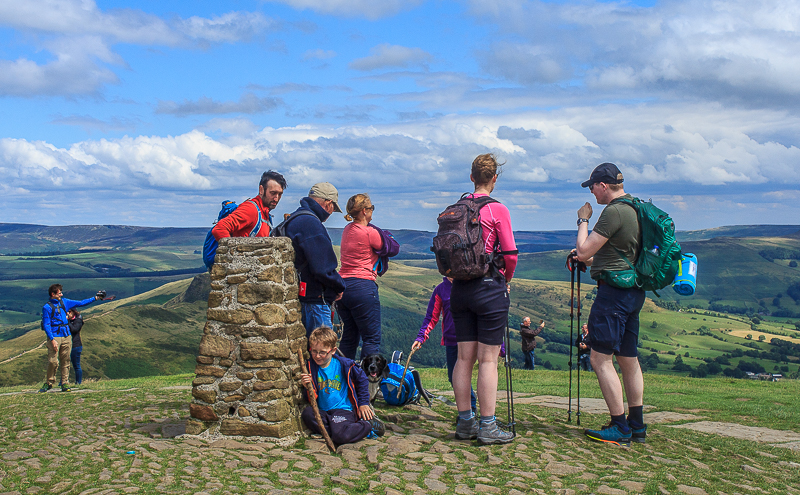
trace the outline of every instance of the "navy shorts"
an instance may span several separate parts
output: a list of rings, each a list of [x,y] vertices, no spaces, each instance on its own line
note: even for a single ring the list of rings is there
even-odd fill
[[[509,307],[509,299],[505,279],[498,277],[493,278],[485,277],[467,281],[454,280],[451,293],[450,307],[454,324],[457,342],[477,342],[487,345],[501,345],[503,341],[506,327]]]
[[[612,354],[625,357],[638,357],[639,313],[645,301],[645,292],[637,289],[619,289],[606,284],[599,284],[597,296],[592,306],[588,321],[590,346],[593,351],[608,355]]]

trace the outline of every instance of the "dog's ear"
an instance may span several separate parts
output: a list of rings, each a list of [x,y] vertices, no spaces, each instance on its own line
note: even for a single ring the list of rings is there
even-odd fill
[[[382,367],[384,367],[387,365],[387,361],[385,357],[381,356],[379,356],[379,359]]]

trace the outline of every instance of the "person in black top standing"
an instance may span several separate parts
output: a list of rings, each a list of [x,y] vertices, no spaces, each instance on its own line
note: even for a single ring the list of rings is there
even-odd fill
[[[82,316],[74,309],[68,311],[68,323],[72,339],[72,349],[70,354],[70,358],[75,374],[75,381],[76,385],[80,385],[82,382],[82,377],[83,375],[81,366],[82,340],[81,342],[80,332],[84,323]]]

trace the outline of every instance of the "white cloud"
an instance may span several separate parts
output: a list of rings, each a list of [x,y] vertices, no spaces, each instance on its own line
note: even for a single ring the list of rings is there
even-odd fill
[[[131,44],[152,47],[163,46],[204,47],[211,44],[247,41],[270,28],[275,23],[260,13],[232,12],[210,18],[194,17],[166,21],[154,15],[132,9],[100,10],[94,0],[26,0],[0,2],[0,26],[7,26],[25,33],[34,46],[34,50],[44,50],[52,55],[52,60],[41,63],[24,56],[11,60],[0,60],[0,94],[17,96],[60,95],[68,96],[94,94],[105,86],[119,81],[111,66],[126,66],[125,60],[112,48],[118,44]]]
[[[411,48],[402,46],[386,44],[382,44],[371,48],[369,56],[354,60],[348,65],[352,69],[363,71],[394,67],[400,68],[417,67],[426,67],[428,62],[432,61],[432,56],[425,51],[419,48]]]
[[[314,60],[325,60],[333,58],[336,56],[336,52],[332,50],[315,49],[313,50],[309,50],[305,52],[302,58],[303,61]]]
[[[420,4],[423,0],[383,0],[379,1],[367,0],[266,0],[272,2],[285,4],[300,10],[306,9],[323,14],[328,14],[345,17],[361,17],[373,20],[391,16],[401,11],[413,8]]]

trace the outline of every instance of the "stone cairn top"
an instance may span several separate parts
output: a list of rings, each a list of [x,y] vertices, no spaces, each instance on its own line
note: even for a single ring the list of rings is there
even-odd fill
[[[299,415],[304,402],[296,377],[300,371],[297,350],[305,351],[307,344],[304,328],[300,320],[300,310],[292,244],[288,238],[225,238],[220,240],[215,263],[210,273],[211,283],[206,323],[197,359],[187,434],[283,438],[303,431]]]

